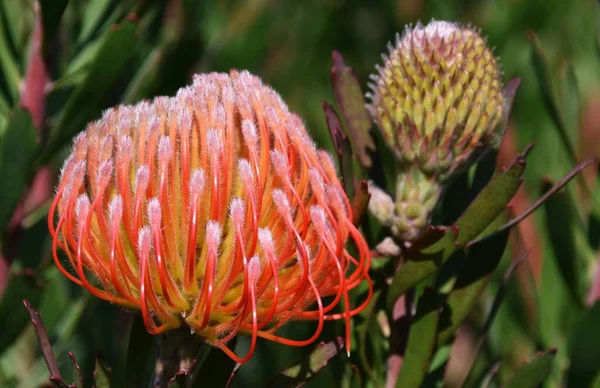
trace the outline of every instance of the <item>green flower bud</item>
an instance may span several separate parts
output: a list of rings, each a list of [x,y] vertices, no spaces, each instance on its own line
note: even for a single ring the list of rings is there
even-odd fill
[[[501,122],[507,110],[498,61],[477,31],[454,23],[439,21],[433,21],[425,26],[419,24],[414,28],[407,28],[401,38],[398,34],[396,46],[389,45],[389,55],[383,56],[384,64],[372,78],[369,109],[385,141],[394,153],[400,168],[396,191],[394,231],[397,236],[408,241],[416,239],[430,223],[431,213],[436,205],[443,190],[450,180],[472,163],[489,147],[498,145],[503,133]]]

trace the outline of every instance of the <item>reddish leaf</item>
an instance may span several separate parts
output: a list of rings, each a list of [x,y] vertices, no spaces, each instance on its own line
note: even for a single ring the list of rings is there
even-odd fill
[[[365,105],[364,96],[357,78],[352,68],[345,65],[343,58],[339,52],[335,51],[332,53],[333,61],[333,66],[331,70],[331,76],[333,89],[336,101],[342,112],[352,144],[354,152],[361,166],[367,168],[371,166],[372,162],[367,150],[375,150],[375,144],[369,132],[372,124],[371,119],[366,109]]]
[[[371,195],[368,189],[368,183],[364,180],[360,180],[358,189],[353,199],[352,207],[353,215],[353,225],[358,226],[368,206]]]
[[[30,53],[24,81],[22,88],[21,106],[30,112],[34,126],[40,131],[42,128],[45,116],[46,96],[45,90],[46,86],[49,81],[49,72],[43,57],[42,48],[44,41],[44,28],[42,22],[42,16],[38,7],[36,5],[36,21],[32,35]]]
[[[322,105],[325,114],[325,118],[338,160],[343,180],[344,189],[349,197],[354,196],[354,176],[352,156],[352,150],[348,139],[343,130],[342,124],[333,106],[324,101],[323,100]]]
[[[583,159],[600,156],[600,93],[595,93],[587,101],[586,106],[584,107],[580,123],[579,138],[579,157]],[[594,187],[598,172],[598,166],[587,169],[583,172],[583,176],[586,182],[588,187]],[[591,203],[590,193],[586,190],[579,190],[584,208],[589,211]]]
[[[512,109],[516,93],[521,81],[522,80],[517,77],[510,80],[504,89],[503,93],[506,100],[506,105],[508,108],[505,113],[504,120],[503,124],[505,128],[508,127],[508,122],[510,117],[510,113]]]

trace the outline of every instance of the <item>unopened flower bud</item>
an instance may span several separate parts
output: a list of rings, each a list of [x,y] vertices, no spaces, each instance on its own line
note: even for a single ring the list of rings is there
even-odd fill
[[[384,64],[372,78],[369,109],[385,141],[394,153],[400,169],[396,192],[396,235],[406,240],[416,239],[429,223],[431,213],[445,187],[451,179],[470,165],[489,147],[498,145],[503,132],[501,122],[506,112],[506,99],[503,93],[500,67],[496,58],[484,39],[474,29],[449,22],[433,21],[426,26],[418,25],[414,28],[407,28],[403,35],[398,37],[395,46],[390,45],[388,55],[384,57]]]

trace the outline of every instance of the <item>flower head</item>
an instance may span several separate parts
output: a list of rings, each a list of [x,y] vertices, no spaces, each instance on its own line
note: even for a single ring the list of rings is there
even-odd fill
[[[400,235],[412,240],[428,223],[432,208],[436,205],[443,187],[458,173],[466,168],[489,147],[497,145],[502,135],[503,129],[500,123],[507,110],[501,79],[501,70],[496,58],[476,30],[458,24],[441,21],[433,21],[425,26],[419,24],[413,28],[407,28],[402,36],[398,35],[396,45],[389,45],[389,55],[384,57],[384,64],[372,78],[369,109],[387,144],[394,152],[400,168],[399,185],[397,192],[397,220],[393,221]]]
[[[361,311],[369,300],[354,308],[349,306],[348,292],[365,280],[371,285],[368,273],[370,258],[367,244],[352,223],[351,209],[329,155],[315,148],[300,119],[289,110],[278,94],[247,72],[195,76],[193,85],[180,90],[174,98],[161,97],[132,106],[119,106],[108,111],[74,140],[72,151],[63,168],[58,190],[49,215],[55,262],[64,275],[102,299],[141,310],[148,331],[155,334],[184,325],[241,363],[251,358],[257,336],[298,347],[310,343],[319,336],[325,320],[345,319],[349,329],[349,318]],[[273,333],[289,320],[317,320],[319,324],[313,336],[305,340],[284,339]],[[252,335],[252,347],[242,359],[225,346],[238,332]],[[359,248],[355,258],[344,247],[349,239]],[[65,269],[57,255],[62,249],[72,270]],[[344,312],[332,311],[344,300]]]

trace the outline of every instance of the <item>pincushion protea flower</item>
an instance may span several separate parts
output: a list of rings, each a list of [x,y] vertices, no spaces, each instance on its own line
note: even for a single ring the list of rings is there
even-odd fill
[[[240,363],[252,357],[257,337],[295,346],[308,345],[320,335],[325,320],[345,319],[349,341],[349,318],[364,309],[372,294],[368,273],[370,254],[365,241],[353,224],[350,204],[340,185],[332,159],[326,152],[316,149],[299,118],[290,112],[278,94],[247,72],[196,76],[192,86],[181,89],[174,98],[161,97],[133,106],[120,106],[110,110],[75,139],[72,151],[64,166],[58,190],[48,217],[53,241],[54,262],[66,277],[102,299],[141,311],[148,332],[156,334],[185,325]],[[303,341],[277,337],[274,331],[290,320],[318,320],[314,336]],[[245,357],[236,356],[225,344],[240,332],[252,335],[251,349]],[[368,299],[352,309],[347,293],[366,280],[369,287]],[[357,258],[344,248],[349,239],[357,246]],[[70,270],[63,266],[57,254],[60,249],[66,254]],[[343,313],[333,310],[343,303]]]
[[[372,78],[369,109],[387,144],[393,151],[399,164],[400,172],[398,176],[394,211],[383,221],[392,226],[397,235],[406,240],[415,239],[429,223],[432,210],[436,205],[445,185],[458,173],[468,166],[489,147],[498,145],[504,128],[500,123],[507,110],[502,86],[500,65],[485,41],[474,29],[450,22],[434,21],[425,26],[419,24],[414,28],[407,28],[401,38],[398,34],[395,46],[389,45],[389,56],[384,56],[384,64]]]

